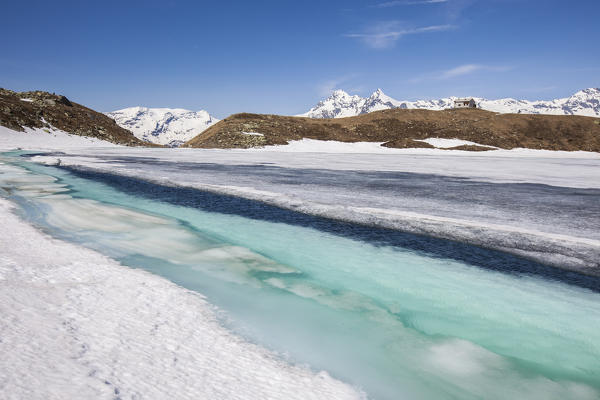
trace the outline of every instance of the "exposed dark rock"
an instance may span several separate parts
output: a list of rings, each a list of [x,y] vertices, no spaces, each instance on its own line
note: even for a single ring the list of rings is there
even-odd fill
[[[444,150],[453,150],[472,151],[487,151],[496,150],[496,148],[487,146],[471,145],[459,145],[461,146],[456,146],[448,148],[444,148]]]
[[[72,103],[69,101],[67,97],[63,96],[59,96],[58,102],[69,107],[72,107]]]

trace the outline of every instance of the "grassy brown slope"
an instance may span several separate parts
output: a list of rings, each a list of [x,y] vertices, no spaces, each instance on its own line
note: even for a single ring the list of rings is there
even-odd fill
[[[117,125],[114,120],[103,114],[68,100],[66,97],[41,91],[25,92],[19,93],[4,89],[0,89],[0,125],[19,131],[23,131],[25,127],[36,128],[49,128],[54,127],[69,133],[84,136],[93,137],[115,143],[135,146],[149,144],[138,139],[129,131]],[[21,99],[27,99],[33,101],[25,101]]]
[[[484,145],[509,149],[517,147],[569,151],[580,150],[600,152],[600,120],[592,117],[513,114],[499,114],[477,109],[448,110],[440,111],[392,109],[347,118],[333,119],[317,119],[271,115],[251,114],[235,114],[217,123],[186,143],[183,147],[218,148],[246,148],[266,145],[285,144],[289,141],[305,138],[351,142],[363,141],[384,142],[383,146],[396,148],[419,147],[432,147],[425,143],[413,141],[432,137],[469,140]],[[245,135],[241,132],[258,132],[265,136]],[[464,150],[475,150],[465,146]]]

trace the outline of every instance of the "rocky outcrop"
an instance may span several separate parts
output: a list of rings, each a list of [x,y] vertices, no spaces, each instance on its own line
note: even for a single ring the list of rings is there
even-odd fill
[[[26,127],[37,128],[59,129],[71,134],[96,138],[119,144],[136,146],[146,144],[138,139],[129,131],[117,125],[114,120],[100,113],[76,103],[70,101],[67,97],[42,91],[16,92],[5,89],[0,89],[0,125],[22,132]]]

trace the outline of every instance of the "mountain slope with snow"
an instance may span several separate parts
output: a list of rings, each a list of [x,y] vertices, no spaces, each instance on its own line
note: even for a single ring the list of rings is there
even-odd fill
[[[381,89],[377,89],[373,94],[365,98],[355,95],[351,96],[342,90],[336,90],[326,99],[320,102],[307,112],[298,116],[317,118],[338,118],[354,116],[375,111],[395,108],[441,110],[453,107],[455,97],[443,98],[435,100],[400,101],[385,95]],[[541,114],[562,115],[576,115],[600,117],[600,88],[589,88],[578,92],[567,98],[558,99],[547,101],[539,101],[519,100],[508,98],[493,100],[481,98],[474,98],[478,107],[486,110],[503,113]]]
[[[97,141],[106,144],[112,143],[121,145],[136,146],[144,145],[144,142],[135,137],[131,132],[116,124],[114,120],[103,114],[77,103],[71,101],[65,96],[42,91],[15,92],[7,89],[0,88],[0,127],[7,131],[15,142],[19,142],[26,137],[25,141],[35,137],[46,143],[48,138],[59,136],[62,143],[77,143],[82,144]],[[14,136],[15,132],[23,133],[22,136]],[[0,141],[4,141],[5,136]]]
[[[138,138],[148,142],[176,147],[196,136],[213,124],[219,121],[204,110],[196,111],[181,109],[136,107],[132,107],[110,112],[105,114],[114,119],[119,126],[129,130]]]

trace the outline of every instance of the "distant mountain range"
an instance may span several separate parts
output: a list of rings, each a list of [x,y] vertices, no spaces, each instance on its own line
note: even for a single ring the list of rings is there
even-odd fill
[[[107,113],[120,126],[131,131],[138,138],[144,141],[168,146],[177,147],[188,141],[219,121],[205,110],[193,111],[182,109],[132,107]],[[451,97],[434,100],[400,101],[388,96],[379,88],[368,97],[350,95],[342,90],[336,90],[328,97],[307,112],[298,116],[314,118],[338,118],[355,116],[386,109],[416,109],[439,110],[453,108],[455,97]],[[499,113],[569,115],[600,117],[600,89],[590,88],[578,92],[567,98],[544,101],[517,100],[510,98],[491,100],[480,98],[474,98],[478,108]]]
[[[204,110],[196,111],[181,109],[136,107],[132,107],[110,112],[105,114],[111,118],[120,126],[131,131],[136,137],[144,141],[173,147],[177,147],[199,134],[210,126],[219,121]]]
[[[387,96],[380,88],[367,97],[363,97],[356,95],[350,95],[342,90],[336,90],[327,98],[305,113],[297,116],[316,118],[338,118],[355,116],[375,111],[395,108],[441,110],[453,107],[455,97],[451,97],[434,100],[400,101]],[[499,113],[543,114],[560,115],[576,115],[600,117],[600,88],[589,88],[578,92],[567,98],[558,99],[547,101],[538,101],[518,100],[510,98],[491,100],[480,98],[474,98],[478,108]]]

